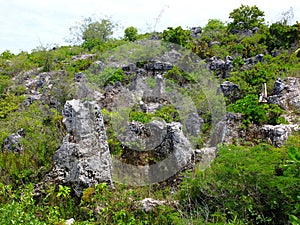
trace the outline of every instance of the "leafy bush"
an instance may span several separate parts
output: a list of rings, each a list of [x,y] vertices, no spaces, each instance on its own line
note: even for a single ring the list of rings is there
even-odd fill
[[[114,85],[117,81],[122,82],[125,77],[125,75],[122,69],[120,68],[105,67],[99,74],[97,74],[87,73],[87,75],[89,82],[97,85],[102,88],[103,88],[110,84],[110,85]]]
[[[180,45],[184,47],[189,47],[191,40],[191,34],[189,30],[185,30],[180,26],[179,26],[175,28],[175,29],[171,27],[168,27],[166,31],[165,29],[162,34],[164,42],[165,41],[170,42]]]
[[[254,224],[287,224],[289,219],[289,215],[299,203],[297,196],[299,192],[299,186],[300,176],[296,177],[285,169],[283,164],[287,159],[286,148],[277,149],[268,145],[262,144],[261,145],[249,148],[230,145],[231,146],[222,146],[218,152],[218,156],[207,170],[203,171],[197,171],[193,176],[192,174],[183,182],[181,190],[181,201],[188,214],[193,217],[200,214],[202,218],[206,218],[205,223],[209,222],[216,223],[230,223],[230,221],[239,221],[239,223]],[[294,211],[298,216],[300,211]]]
[[[264,12],[262,11],[256,6],[241,5],[239,8],[235,9],[230,13],[229,18],[234,20],[228,24],[229,31],[235,29],[239,31],[247,30],[252,29],[255,27],[257,27],[261,26],[264,22]]]
[[[269,124],[274,125],[279,124],[285,121],[281,116],[281,115],[284,111],[280,109],[278,105],[272,104],[266,104],[260,103],[258,102],[258,98],[256,95],[250,94],[248,95],[247,95],[243,98],[238,100],[233,104],[229,105],[228,110],[231,111],[238,113],[242,113],[244,117],[243,124],[247,126],[248,126],[252,123],[259,124]]]
[[[130,26],[132,27],[127,27],[124,32],[124,37],[125,39],[130,41],[134,41],[136,40],[138,36],[138,32],[137,28]]]

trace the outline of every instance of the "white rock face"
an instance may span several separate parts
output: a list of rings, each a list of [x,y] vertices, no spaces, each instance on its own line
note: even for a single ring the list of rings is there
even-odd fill
[[[111,156],[109,150],[103,119],[100,108],[98,105],[92,102],[83,102],[80,100],[67,101],[63,110],[63,121],[67,129],[68,133],[65,137],[62,144],[54,155],[54,168],[50,175],[52,179],[60,183],[70,185],[75,192],[77,196],[81,195],[84,189],[93,185],[104,182],[112,184],[111,170],[112,170]]]
[[[274,125],[276,126],[270,125],[264,125],[261,129],[262,134],[265,139],[269,142],[276,147],[279,147],[283,145],[287,140],[292,133],[292,131],[298,131],[298,125],[289,125],[282,124],[278,125]]]

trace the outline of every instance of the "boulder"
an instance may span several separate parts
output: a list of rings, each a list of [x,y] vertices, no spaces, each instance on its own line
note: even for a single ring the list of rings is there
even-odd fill
[[[120,159],[113,161],[114,174],[114,178],[120,182],[132,185],[142,185],[151,184],[166,180],[181,171],[190,164],[194,151],[188,139],[184,136],[181,123],[176,122],[166,123],[163,121],[155,121],[155,120],[145,125],[137,122],[133,122],[130,127],[124,130],[118,138],[121,142],[123,146],[123,153]]]
[[[268,103],[271,103],[279,105],[282,109],[289,111],[293,111],[299,115],[300,115],[300,78],[294,77],[288,77],[283,80],[279,79],[276,80],[274,84],[274,88],[271,94],[268,98]]]
[[[135,202],[135,208],[141,210],[142,210],[146,213],[152,212],[159,206],[167,205],[171,207],[176,208],[178,205],[179,204],[178,201],[174,201],[158,200],[150,198],[146,198]]]
[[[193,27],[190,29],[191,33],[191,37],[194,38],[199,38],[201,33],[202,33],[202,28],[200,27]]]
[[[294,131],[298,131],[299,129],[298,125],[291,125],[281,124],[279,125],[264,125],[261,129],[262,139],[266,140],[271,144],[276,147],[281,147],[287,140],[292,133]]]
[[[231,102],[235,102],[236,100],[240,98],[239,91],[239,87],[238,85],[233,83],[229,81],[225,81],[225,82],[221,84],[219,88],[217,90],[217,94],[222,92],[224,96],[230,100]]]
[[[2,146],[2,151],[13,152],[18,153],[22,153],[24,150],[21,144],[20,145],[20,140],[25,136],[25,132],[24,129],[21,129],[15,133],[11,134],[11,135],[4,139]]]
[[[67,128],[68,134],[64,137],[62,145],[58,149],[54,156],[54,169],[50,172],[49,179],[52,181],[71,186],[77,196],[80,197],[84,189],[93,185],[105,182],[112,186],[112,178],[111,174],[112,166],[110,154],[104,125],[100,107],[95,102],[83,102],[80,100],[67,101],[62,112],[63,116],[63,122]]]

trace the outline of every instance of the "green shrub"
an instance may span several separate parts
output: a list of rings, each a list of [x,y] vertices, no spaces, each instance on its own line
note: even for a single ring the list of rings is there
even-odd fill
[[[287,156],[285,147],[278,149],[264,144],[253,147],[222,146],[218,152],[218,156],[207,170],[203,171],[198,171],[186,178],[182,185],[181,192],[181,201],[186,211],[191,217],[195,217],[196,213],[202,217],[206,218],[206,222],[220,223],[224,224],[234,220],[248,224],[287,224],[290,212],[293,212],[299,216],[299,211],[294,210],[299,203],[297,196],[299,192],[299,184],[300,178],[288,173],[283,164],[287,159]]]
[[[117,68],[107,67],[103,69],[100,74],[97,74],[87,73],[87,75],[89,82],[97,85],[102,88],[103,88],[110,84],[113,85],[117,82],[122,82],[125,77],[125,75],[122,69],[121,68]]]
[[[163,40],[165,41],[174,43],[180,45],[184,47],[190,47],[191,41],[191,34],[189,30],[185,30],[180,26],[179,26],[175,28],[175,29],[171,27],[168,27],[166,31],[165,29],[162,34]]]
[[[233,104],[229,105],[228,110],[231,111],[238,113],[242,113],[244,117],[243,124],[247,126],[248,126],[252,123],[259,124],[267,124],[276,125],[285,121],[281,116],[284,111],[280,109],[278,105],[273,104],[269,104],[259,103],[258,100],[258,96],[252,94],[248,94],[250,95],[247,95],[243,98],[238,100]]]
[[[132,26],[131,27],[127,27],[124,31],[124,37],[125,39],[130,41],[134,41],[136,40],[138,36],[138,32],[137,28],[136,28]]]

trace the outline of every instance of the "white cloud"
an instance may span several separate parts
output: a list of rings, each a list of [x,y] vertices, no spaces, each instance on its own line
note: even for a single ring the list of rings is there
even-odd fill
[[[292,7],[294,11],[295,17],[300,14],[300,7],[296,0],[274,1],[244,0],[226,0],[202,1],[186,0],[182,1],[176,0],[129,0],[125,1],[117,0],[43,0],[0,0],[0,52],[9,49],[16,53],[21,49],[29,51],[41,44],[45,45],[53,43],[64,44],[64,39],[68,34],[68,28],[84,17],[95,15],[99,17],[110,16],[117,22],[121,22],[122,27],[133,26],[137,27],[144,32],[149,31],[149,24],[153,30],[157,18],[161,19],[157,22],[156,30],[160,31],[170,26],[174,27],[180,25],[183,27],[204,26],[209,19],[220,19],[227,22],[229,13],[242,4],[249,5],[256,5],[265,12],[267,21],[274,22],[279,20],[281,12],[285,11]],[[160,18],[159,15],[164,8],[164,11]],[[299,18],[295,18],[294,22]],[[119,34],[121,36],[122,30]]]

